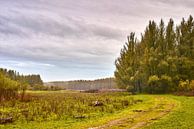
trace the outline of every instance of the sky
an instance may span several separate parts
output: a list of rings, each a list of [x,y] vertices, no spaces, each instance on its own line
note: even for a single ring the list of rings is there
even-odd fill
[[[13,69],[23,74],[40,74],[44,82],[45,81],[69,80],[84,79],[94,79],[114,76],[114,69],[115,71],[114,61],[119,55],[120,50],[126,41],[126,37],[132,32],[136,32],[137,38],[143,32],[149,20],[154,20],[158,23],[162,17],[166,24],[169,18],[173,18],[176,24],[180,23],[182,17],[187,18],[194,13],[194,0],[0,0],[0,67],[11,69]]]

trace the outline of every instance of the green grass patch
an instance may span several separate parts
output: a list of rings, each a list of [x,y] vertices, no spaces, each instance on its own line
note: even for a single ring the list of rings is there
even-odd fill
[[[194,97],[178,96],[166,96],[173,99],[179,102],[179,103],[176,107],[170,114],[166,116],[149,126],[144,128],[145,129],[194,129]]]

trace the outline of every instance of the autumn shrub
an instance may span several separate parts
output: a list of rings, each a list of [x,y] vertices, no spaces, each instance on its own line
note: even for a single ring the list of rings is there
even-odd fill
[[[190,83],[190,88],[194,93],[194,81],[193,79]]]
[[[148,87],[149,85],[148,90],[150,93],[154,93],[158,92],[159,88],[159,85],[160,81],[159,83],[160,80],[158,76],[156,75],[152,75],[154,76],[150,76],[148,80]]]
[[[179,81],[178,91],[185,92],[187,92],[191,90],[189,82],[189,80],[183,81],[185,80],[180,80],[182,81]]]

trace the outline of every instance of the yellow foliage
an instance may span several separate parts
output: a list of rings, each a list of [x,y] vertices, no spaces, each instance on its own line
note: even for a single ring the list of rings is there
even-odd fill
[[[194,81],[193,79],[190,83],[190,87],[193,92],[194,90]]]
[[[180,81],[179,82],[179,91],[189,91],[189,81],[188,80],[184,81],[182,80]]]

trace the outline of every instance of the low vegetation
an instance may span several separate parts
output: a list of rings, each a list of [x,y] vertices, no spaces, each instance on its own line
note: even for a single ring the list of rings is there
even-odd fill
[[[26,123],[34,121],[39,122],[47,121],[66,120],[70,119],[74,120],[85,119],[91,119],[97,117],[102,116],[105,114],[112,114],[116,112],[117,111],[122,110],[139,102],[138,101],[138,100],[128,95],[128,93],[102,93],[98,94],[98,93],[93,94],[79,93],[71,93],[65,92],[67,93],[53,92],[47,92],[41,93],[41,92],[37,94],[33,93],[26,95],[25,99],[22,102],[18,100],[14,100],[1,102],[0,106],[0,110],[1,118],[8,118],[12,117],[13,119],[14,124],[15,122],[19,122]]]
[[[78,129],[98,128],[117,129],[127,128],[164,129],[171,129],[178,128],[182,129],[187,128],[193,128],[193,119],[194,113],[192,108],[194,104],[194,97],[177,96],[169,95],[130,95],[126,92],[116,93],[83,93],[67,91],[50,91],[52,92],[44,91],[30,91],[24,101],[14,100],[16,101],[6,101],[2,103],[0,108],[1,120],[5,124],[0,124],[0,128],[5,129],[14,129],[12,128],[21,129],[34,129],[32,128],[41,129],[54,129],[52,128],[61,129],[71,128]]]

